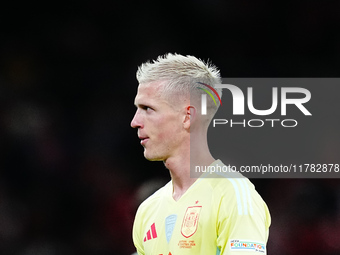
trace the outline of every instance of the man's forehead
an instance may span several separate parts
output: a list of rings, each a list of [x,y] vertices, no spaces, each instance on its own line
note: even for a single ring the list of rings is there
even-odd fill
[[[137,94],[135,98],[135,105],[143,105],[147,103],[156,102],[154,101],[161,102],[174,106],[178,106],[185,102],[190,101],[190,98],[183,98],[183,92],[182,94],[178,93],[174,93],[173,92],[171,96],[164,91],[166,84],[164,84],[168,81],[156,81],[152,82],[146,83],[141,83],[139,84]],[[178,101],[179,97],[182,99]]]
[[[152,82],[148,83],[143,83],[139,84],[136,97],[135,100],[136,103],[141,100],[150,100],[155,98],[159,98],[161,94],[162,88],[162,84],[159,82]]]

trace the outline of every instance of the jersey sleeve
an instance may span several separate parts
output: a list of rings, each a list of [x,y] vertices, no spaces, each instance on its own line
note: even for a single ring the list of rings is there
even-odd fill
[[[269,211],[266,204],[248,180],[244,179],[235,179],[231,180],[233,188],[228,193],[221,197],[217,223],[217,247],[218,251],[217,254],[224,255],[252,255],[267,254],[266,249],[266,244],[268,239],[270,222],[271,221]]]
[[[140,209],[140,207],[137,211],[134,222],[133,227],[133,242],[136,248],[138,255],[145,255],[144,249],[143,246],[142,226],[142,213]]]

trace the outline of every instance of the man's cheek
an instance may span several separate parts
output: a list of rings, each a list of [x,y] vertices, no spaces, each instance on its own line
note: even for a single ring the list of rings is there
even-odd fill
[[[158,139],[161,143],[165,141],[167,137],[167,133],[165,132],[160,132],[157,136]]]

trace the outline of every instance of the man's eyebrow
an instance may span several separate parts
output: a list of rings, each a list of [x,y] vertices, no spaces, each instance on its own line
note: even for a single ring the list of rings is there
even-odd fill
[[[145,103],[135,103],[135,105],[138,109],[139,108],[151,107],[149,104]]]

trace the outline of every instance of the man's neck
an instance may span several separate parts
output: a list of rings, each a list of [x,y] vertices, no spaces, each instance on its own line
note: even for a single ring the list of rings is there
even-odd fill
[[[199,159],[195,161],[197,162],[190,161],[190,155],[188,155],[179,159],[173,158],[169,158],[164,162],[166,167],[169,169],[172,181],[173,187],[173,192],[172,196],[175,201],[178,201],[190,187],[197,179],[190,177],[190,164],[195,165],[205,165],[209,166],[214,160],[210,153],[208,155],[193,157]]]

